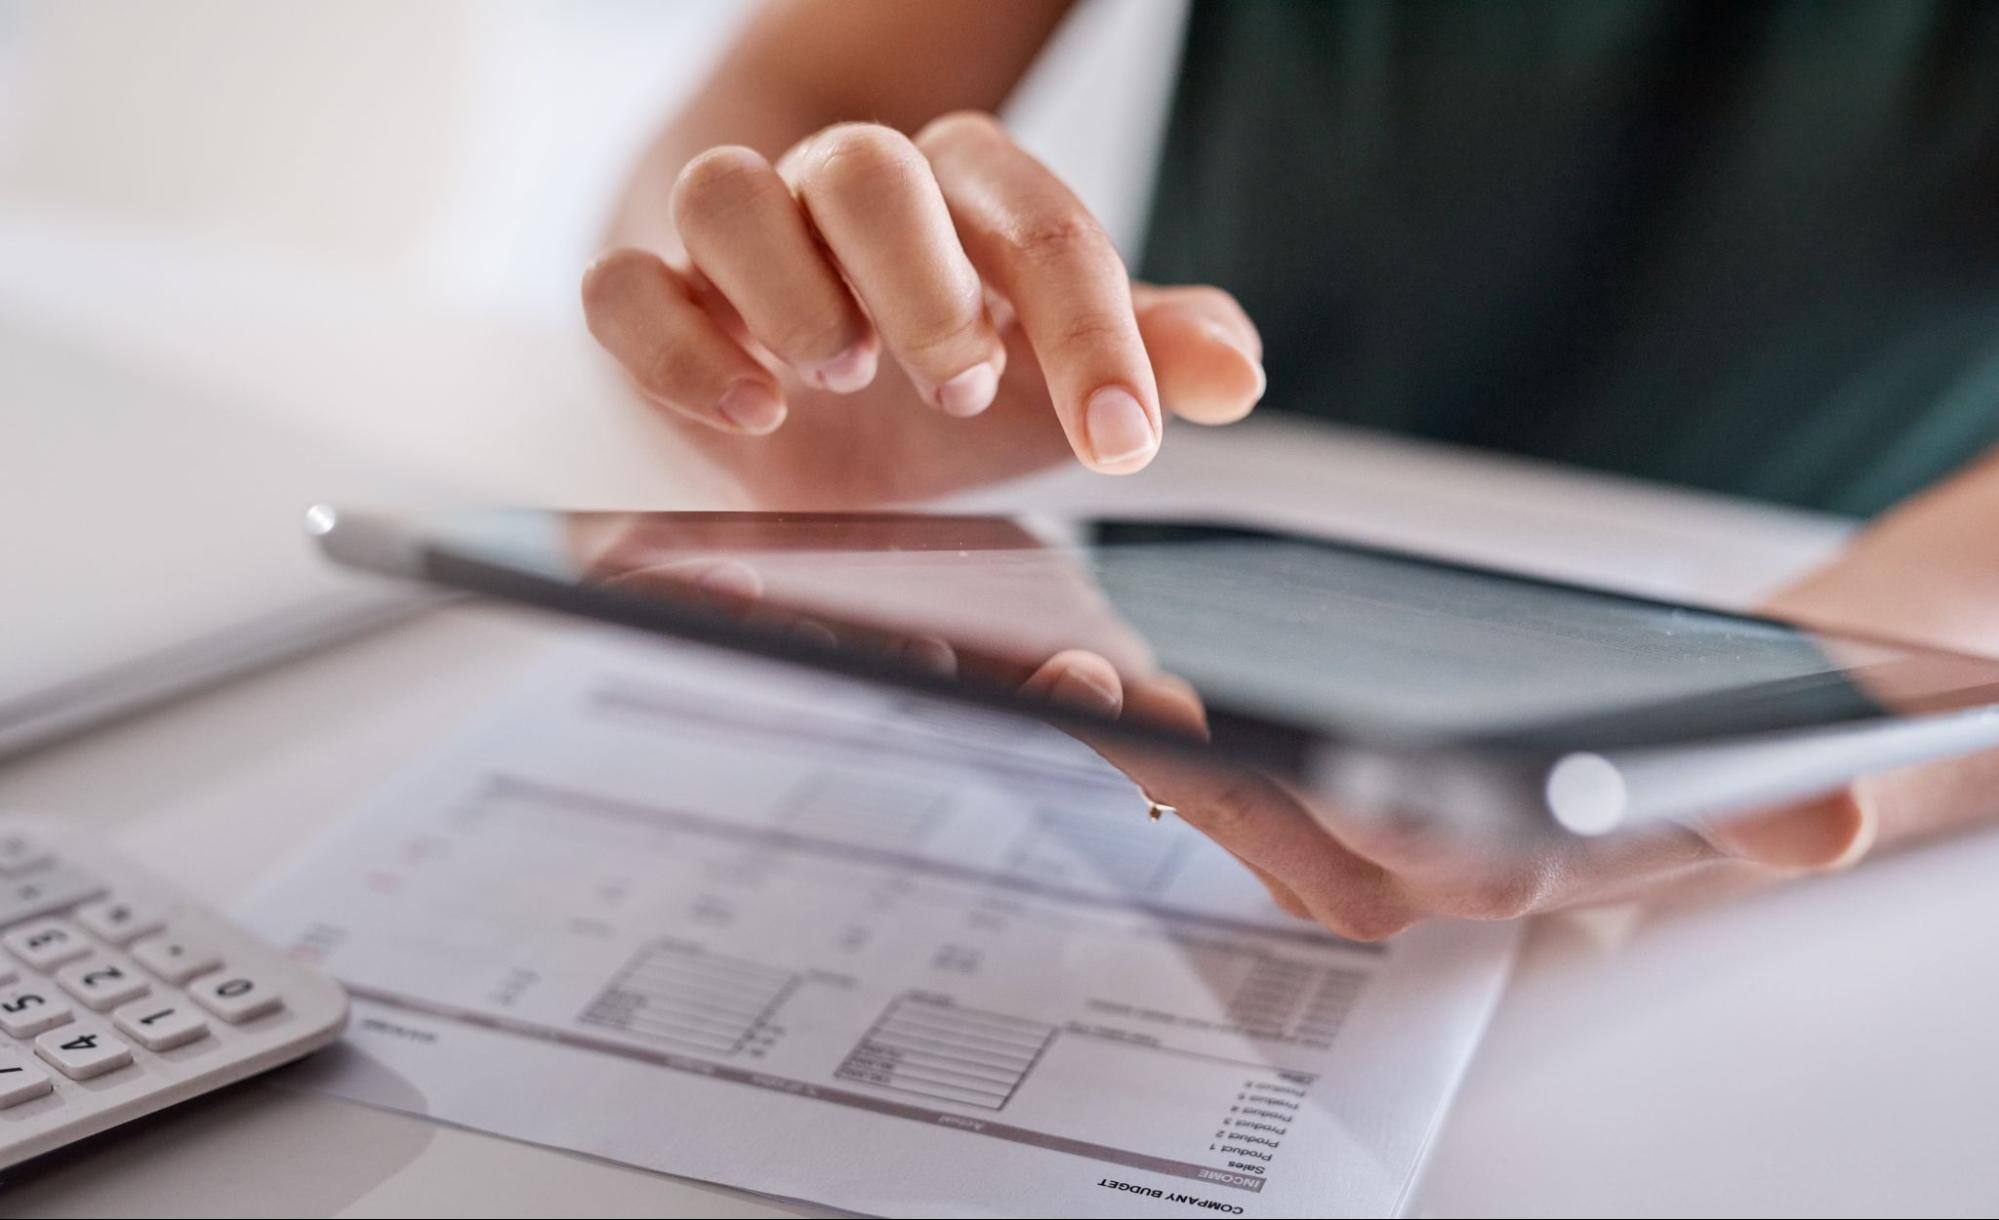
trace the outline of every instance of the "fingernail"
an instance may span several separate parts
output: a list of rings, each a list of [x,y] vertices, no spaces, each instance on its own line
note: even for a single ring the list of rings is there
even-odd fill
[[[743,431],[753,435],[763,435],[775,430],[786,417],[786,406],[770,387],[754,379],[742,379],[733,383],[717,402],[717,411],[728,421]]]
[[[1098,464],[1104,466],[1122,465],[1150,455],[1158,446],[1158,437],[1144,408],[1132,394],[1121,387],[1109,386],[1099,390],[1089,399],[1085,414],[1085,428],[1089,444]]]
[[[937,403],[946,414],[960,418],[968,418],[983,412],[993,401],[998,386],[998,373],[990,362],[973,366],[942,384],[937,391]]]
[[[830,628],[819,622],[807,619],[800,619],[789,626],[789,634],[794,638],[814,646],[830,650],[838,647],[838,638]]]
[[[757,598],[762,592],[762,583],[754,570],[739,562],[731,560],[694,561],[685,574],[698,587],[707,592],[727,597],[748,600]]]
[[[891,643],[888,650],[890,656],[917,666],[939,676],[950,677],[957,673],[957,663],[955,654],[948,644],[936,637],[905,637]]]
[[[836,356],[808,370],[807,377],[813,384],[832,392],[842,394],[855,393],[869,386],[877,373],[878,349],[871,341],[863,340],[855,343]]]
[[[1048,696],[1051,700],[1081,710],[1111,715],[1119,710],[1122,701],[1119,692],[1100,686],[1077,669],[1063,669],[1049,688]]]

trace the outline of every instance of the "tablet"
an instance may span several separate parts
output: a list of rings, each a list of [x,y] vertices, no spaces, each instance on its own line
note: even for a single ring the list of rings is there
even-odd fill
[[[908,514],[471,512],[399,516],[316,506],[307,526],[336,561],[1055,723],[1087,739],[1105,733],[1223,767],[1250,767],[1343,805],[1465,830],[1598,834],[1654,818],[1709,818],[1820,793],[1867,772],[1999,744],[1999,662],[1880,639],[1809,631],[1782,621],[1613,593],[1328,539],[1209,521]],[[1074,649],[1106,660],[1130,690],[1171,688],[1196,700],[1206,725],[1146,713],[1134,699],[1114,721],[1022,689],[1043,661]]]

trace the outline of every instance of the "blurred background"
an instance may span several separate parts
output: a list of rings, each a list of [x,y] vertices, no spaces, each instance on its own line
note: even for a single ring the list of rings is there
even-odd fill
[[[217,0],[152,5],[13,1],[0,8],[6,50],[0,180],[11,203],[87,222],[178,233],[283,257],[312,259],[398,281],[409,291],[554,322],[565,320],[573,281],[625,156],[685,88],[741,17],[741,5],[716,3],[263,3]]]
[[[755,6],[745,0],[537,0],[317,3],[192,0],[163,4],[10,0],[0,3],[0,193],[13,216],[39,212],[71,225],[122,226],[371,275],[433,300],[558,325],[573,321],[577,274],[592,253],[611,197],[640,144],[706,72],[708,63]],[[1123,240],[1135,238],[1185,7],[1176,0],[1088,0],[1010,116],[1029,142],[1075,184]]]

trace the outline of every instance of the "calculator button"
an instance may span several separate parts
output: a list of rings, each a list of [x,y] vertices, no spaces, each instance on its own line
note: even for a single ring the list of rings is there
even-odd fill
[[[74,918],[93,934],[119,947],[125,946],[135,939],[161,930],[165,925],[165,919],[153,910],[117,897],[111,897],[86,904],[74,912]]]
[[[151,937],[134,943],[130,949],[132,956],[147,970],[174,985],[180,985],[200,974],[220,968],[223,963],[220,955],[204,947],[184,941],[170,934]]]
[[[25,834],[0,834],[0,876],[15,876],[44,866],[54,859],[53,853]]]
[[[0,989],[15,983],[19,980],[19,972],[4,960],[0,958]]]
[[[16,1038],[30,1037],[70,1021],[73,1011],[70,1004],[54,991],[37,986],[26,986],[0,992],[0,1030]]]
[[[282,1008],[282,998],[276,991],[263,982],[248,975],[232,971],[220,971],[199,980],[189,987],[189,995],[199,1005],[214,1015],[232,1023],[242,1023]]]
[[[7,1051],[0,1051],[0,1110],[49,1094],[53,1089],[53,1084],[48,1074],[26,1059]]]
[[[118,1030],[150,1051],[164,1051],[196,1041],[207,1035],[209,1027],[201,1015],[179,1000],[162,997],[156,997],[127,1004],[113,1013],[113,1021]]]
[[[93,1011],[100,1012],[137,999],[149,990],[149,985],[134,964],[105,955],[100,955],[64,967],[56,975],[57,981],[63,989]]]
[[[74,925],[63,919],[49,918],[33,922],[0,936],[0,942],[30,968],[45,971],[83,956],[90,952],[91,946],[86,936]]]
[[[50,1030],[38,1036],[34,1043],[36,1053],[45,1061],[72,1079],[83,1080],[99,1076],[130,1064],[132,1060],[131,1048],[120,1040],[100,1030],[78,1026]]]
[[[19,876],[0,878],[0,928],[62,909],[101,893],[104,887],[94,879],[73,869],[59,865]]]

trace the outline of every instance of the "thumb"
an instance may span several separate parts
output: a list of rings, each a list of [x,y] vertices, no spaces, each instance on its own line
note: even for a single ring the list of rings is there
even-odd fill
[[[1180,417],[1201,424],[1233,423],[1249,413],[1263,395],[1265,384],[1259,332],[1235,299],[1225,291],[1208,285],[1165,287],[1134,283],[1132,287],[1136,320],[1157,380],[1162,406]]]
[[[1879,820],[1873,802],[1859,785],[1850,785],[1821,798],[1701,824],[1694,829],[1722,854],[1781,870],[1820,871],[1840,869],[1857,861],[1875,843]]]

